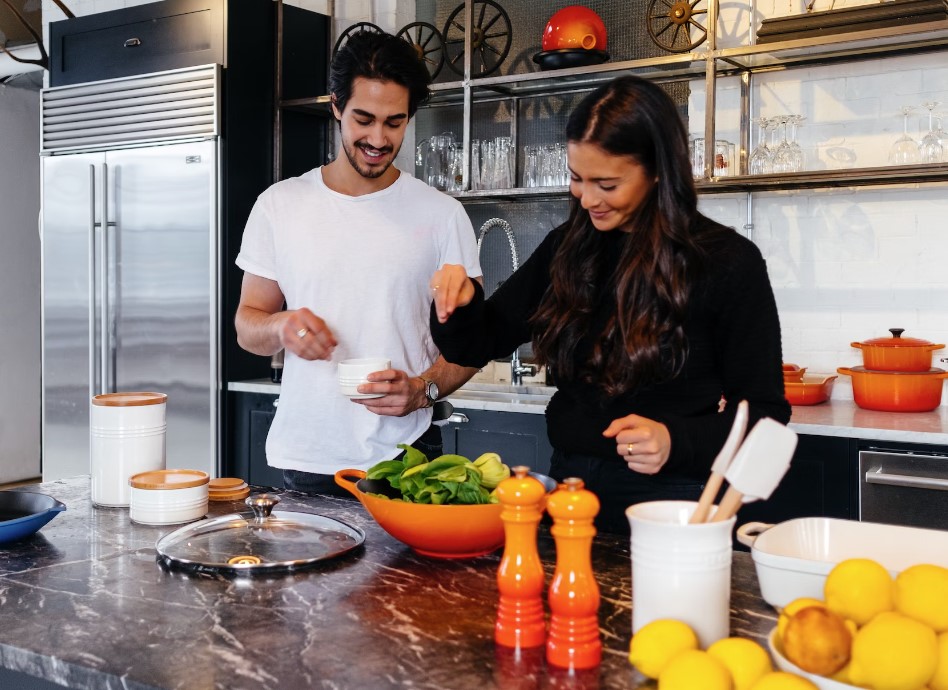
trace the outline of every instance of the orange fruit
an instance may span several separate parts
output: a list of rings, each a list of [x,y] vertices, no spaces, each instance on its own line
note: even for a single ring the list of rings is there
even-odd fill
[[[834,674],[845,666],[849,661],[852,643],[852,633],[843,618],[823,606],[809,606],[801,609],[791,616],[785,629],[782,644],[786,657],[804,671],[826,676]]]

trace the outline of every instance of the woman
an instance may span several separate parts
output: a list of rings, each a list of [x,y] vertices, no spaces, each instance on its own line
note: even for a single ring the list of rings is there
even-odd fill
[[[605,531],[628,532],[625,508],[636,502],[664,499],[697,500],[714,458],[728,434],[738,401],[748,399],[752,423],[766,415],[786,424],[791,410],[783,395],[780,327],[763,256],[749,240],[700,214],[688,156],[687,135],[675,105],[658,85],[627,75],[602,86],[584,98],[569,119],[566,132],[572,196],[568,220],[549,234],[526,263],[485,302],[482,289],[457,265],[445,265],[432,277],[433,300],[431,326],[434,339],[448,362],[478,367],[530,340],[538,361],[549,366],[559,386],[545,413],[552,447],[551,474],[556,480],[578,476],[602,501],[596,526]]]

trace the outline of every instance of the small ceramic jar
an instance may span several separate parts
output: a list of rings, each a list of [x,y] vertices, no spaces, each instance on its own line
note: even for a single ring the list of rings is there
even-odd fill
[[[133,522],[151,525],[163,525],[184,523],[203,518],[208,512],[208,491],[209,475],[203,471],[186,469],[172,469],[145,472],[134,475],[128,479],[131,491],[130,518]]]

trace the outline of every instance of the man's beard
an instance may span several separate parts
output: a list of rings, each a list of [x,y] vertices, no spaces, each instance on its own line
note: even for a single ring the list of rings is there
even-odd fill
[[[369,179],[374,179],[383,175],[391,166],[398,151],[394,151],[394,155],[385,164],[375,168],[366,168],[362,166],[361,162],[357,157],[356,148],[375,148],[365,146],[361,142],[357,142],[350,146],[343,140],[343,149],[352,167],[362,176]],[[393,153],[393,147],[388,147],[381,149],[375,149],[385,154]]]

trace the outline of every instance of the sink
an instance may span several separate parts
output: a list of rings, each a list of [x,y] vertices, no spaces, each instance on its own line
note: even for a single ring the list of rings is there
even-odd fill
[[[556,387],[537,385],[514,385],[494,383],[467,383],[448,397],[485,401],[513,403],[538,404],[545,406],[556,391]]]
[[[498,393],[516,397],[529,396],[550,398],[556,392],[556,388],[552,386],[538,385],[534,384],[512,385],[508,383],[489,383],[469,382],[461,387],[458,391],[485,393]]]

